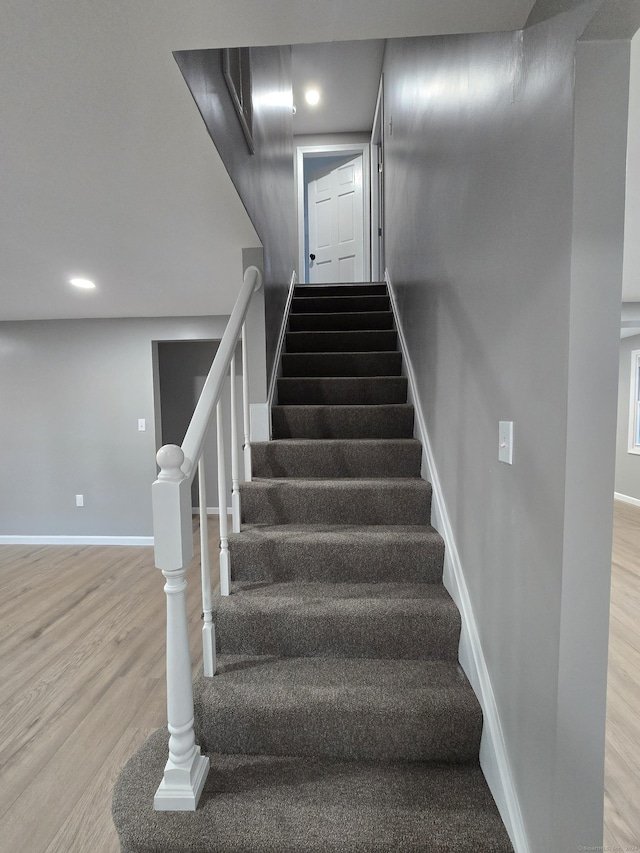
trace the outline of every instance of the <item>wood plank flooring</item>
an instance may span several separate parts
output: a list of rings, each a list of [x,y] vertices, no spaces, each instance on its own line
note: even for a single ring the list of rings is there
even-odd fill
[[[150,733],[167,722],[164,664],[165,601],[163,576],[154,566],[152,548],[0,546],[0,824],[0,853],[118,853],[120,847],[110,813],[111,789],[123,765]],[[188,578],[188,600],[194,668],[202,665],[198,543]],[[211,565],[217,570],[217,555],[211,551]],[[218,543],[212,526],[210,542]]]
[[[625,851],[640,850],[640,508],[615,500],[608,677],[605,788],[604,849]]]
[[[0,849],[0,853],[119,853],[119,844],[110,813],[111,786],[124,763],[151,732],[165,723],[164,641],[165,605],[162,574],[154,567],[151,548],[47,546],[0,546]],[[615,508],[608,711],[604,846],[610,849],[633,849],[640,841],[640,509],[616,502]],[[194,668],[201,663],[198,545],[190,571],[188,595]],[[218,562],[212,546],[212,571]],[[218,541],[211,526],[211,542]]]

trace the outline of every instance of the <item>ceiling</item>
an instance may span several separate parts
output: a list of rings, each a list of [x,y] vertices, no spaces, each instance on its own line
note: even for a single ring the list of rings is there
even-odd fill
[[[354,132],[371,130],[377,97],[385,44],[385,40],[368,40],[296,45],[292,47],[293,98],[296,111],[293,120],[294,135],[320,134],[327,132]],[[318,106],[312,107],[306,103],[304,95],[307,88],[316,87],[322,95]]]
[[[167,0],[43,3],[0,0],[0,138],[0,320],[96,317],[161,316],[229,313],[239,286],[240,248],[257,245],[258,240],[199,116],[172,55],[172,51],[238,45],[293,43],[297,114],[295,133],[363,129],[373,112],[384,38],[450,33],[521,29],[535,0],[393,0],[315,0],[187,0],[178,4]],[[304,109],[297,85],[316,78],[324,94],[322,108],[311,114]],[[76,291],[67,282],[72,275],[95,279],[96,291]],[[572,0],[544,0],[548,5]]]

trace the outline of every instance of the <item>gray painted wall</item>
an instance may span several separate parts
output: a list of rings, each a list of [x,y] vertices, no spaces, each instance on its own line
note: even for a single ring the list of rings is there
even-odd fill
[[[156,476],[154,406],[153,341],[221,339],[228,317],[183,318],[10,322],[0,323],[0,395],[2,410],[0,429],[4,474],[0,488],[0,535],[152,536],[151,485]],[[75,494],[84,494],[85,507],[75,507]],[[146,418],[146,432],[138,432],[137,419]]]
[[[269,104],[267,97],[275,92],[291,93],[291,47],[255,47],[251,50],[255,155],[249,152],[223,77],[220,50],[179,51],[174,54],[214,143],[248,213],[264,248],[264,260],[267,375],[271,374],[289,283],[297,262],[294,179],[294,161],[291,106]]]
[[[602,828],[611,555],[618,358],[624,223],[625,165],[629,74],[629,41],[579,41],[575,54],[573,210],[569,304],[566,448],[556,750],[553,841],[558,850],[569,849],[574,845],[599,846]]]
[[[630,94],[628,120],[627,171],[627,185],[625,219],[625,237],[623,279],[624,300],[633,301],[640,299],[640,32],[631,40]]]
[[[580,390],[590,377],[592,344],[603,344],[602,375],[615,368],[616,320],[620,297],[621,223],[618,178],[625,173],[617,110],[626,97],[620,62],[612,70],[609,113],[586,115],[576,140],[598,129],[597,143],[574,162],[574,45],[595,4],[583,5],[570,14],[517,33],[389,41],[385,58],[385,148],[386,258],[417,376],[424,414],[492,682],[532,851],[577,849],[578,845],[601,845],[607,588],[610,557],[610,519],[585,510],[584,479],[578,472],[590,463],[586,450],[602,452],[591,487],[611,499],[613,458],[602,445],[613,410],[610,400],[585,399]],[[576,188],[589,175],[595,149],[603,159],[594,169],[612,182],[613,199],[605,192],[603,218],[614,211],[613,233],[592,215],[595,195],[587,202],[588,214],[574,225],[574,165]],[[498,420],[514,420],[514,466],[498,463]],[[597,579],[593,592],[583,590],[577,612],[570,612],[567,594],[576,592],[581,536],[587,549],[582,575],[585,581]],[[572,454],[571,442],[580,417],[594,429]],[[589,275],[583,288],[581,267],[590,255],[599,276],[600,293]],[[586,631],[596,638],[578,655],[573,641]],[[576,701],[593,704],[575,714],[576,737],[567,735]],[[601,324],[587,305],[589,292],[597,292],[596,307],[604,312]],[[609,122],[611,153],[601,152],[602,130]],[[579,607],[594,621],[576,629]],[[589,652],[595,657],[594,669],[582,665]],[[580,668],[571,673],[571,654]],[[604,189],[599,178],[590,188]]]
[[[630,497],[640,500],[640,455],[628,453],[628,436],[630,409],[631,354],[635,350],[640,350],[640,335],[624,338],[620,342],[619,378],[618,387],[618,407],[615,478],[615,492]]]

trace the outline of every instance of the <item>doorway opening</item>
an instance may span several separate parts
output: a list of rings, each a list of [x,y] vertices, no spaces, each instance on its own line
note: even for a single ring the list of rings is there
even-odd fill
[[[370,147],[368,143],[298,146],[297,151],[297,176],[299,255],[299,268],[302,283],[317,283],[371,281],[371,238]]]
[[[220,342],[216,340],[153,341],[154,353],[154,400],[157,448],[169,443],[181,445]],[[216,426],[214,422],[207,435],[204,448],[204,456],[208,503],[207,512],[217,514],[219,510]],[[230,399],[230,380],[227,374],[221,398],[224,422],[229,425]],[[236,351],[236,406],[242,406],[241,385],[239,379],[242,375],[241,348],[239,344]],[[228,426],[225,435],[225,463],[227,472],[231,472],[231,453]],[[192,506],[195,512],[199,507],[197,473],[192,484]],[[230,512],[231,502],[231,478],[227,476],[227,501],[224,509]],[[241,428],[238,424],[239,447],[242,443]]]

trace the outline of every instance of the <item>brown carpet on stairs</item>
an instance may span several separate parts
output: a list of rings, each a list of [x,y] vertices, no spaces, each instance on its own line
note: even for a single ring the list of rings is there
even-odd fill
[[[152,800],[167,758],[167,733],[157,731],[128,763],[114,790],[113,813],[124,853],[276,853],[313,851],[507,853],[513,849],[478,764],[483,714],[457,659],[461,617],[442,583],[444,545],[430,523],[431,485],[420,478],[421,447],[413,437],[413,416],[385,284],[364,284],[296,287],[273,420],[273,441],[254,445],[254,480],[241,486],[242,532],[231,536],[232,595],[214,602],[220,668],[215,678],[195,677],[196,740],[211,756],[212,768],[196,813],[154,813]]]

